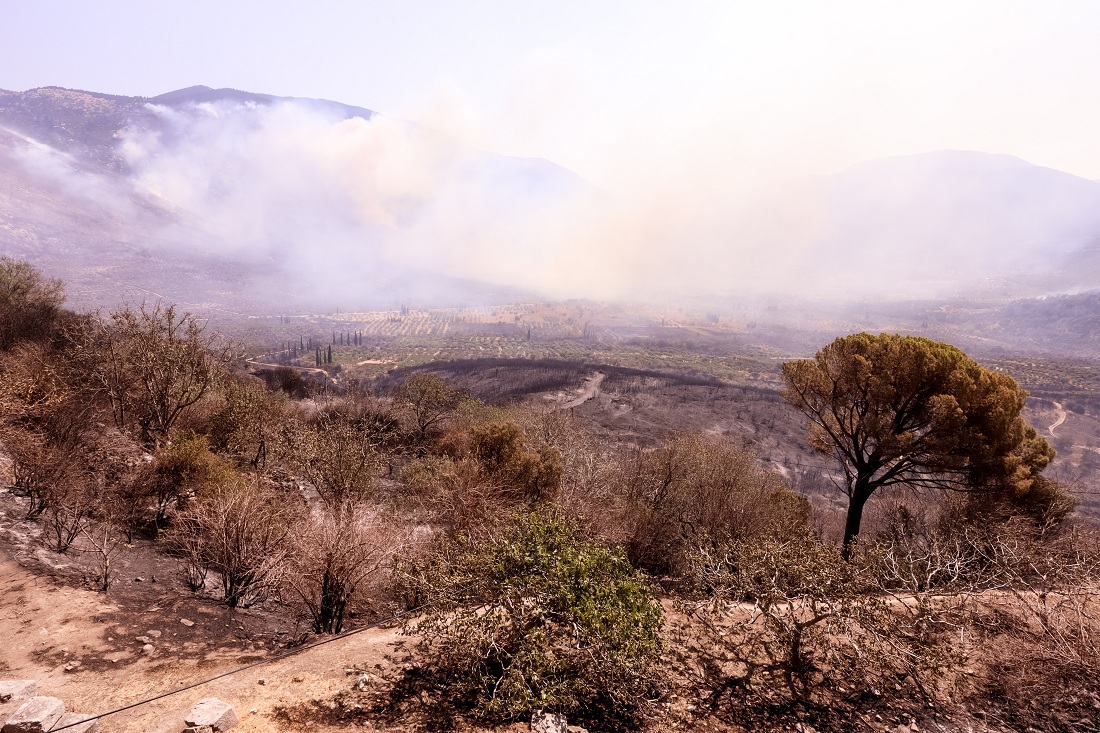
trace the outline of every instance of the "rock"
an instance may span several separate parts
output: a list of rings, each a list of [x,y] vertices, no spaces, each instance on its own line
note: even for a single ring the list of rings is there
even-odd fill
[[[257,684],[262,685],[266,685],[266,679],[264,678],[260,678],[257,680]]]
[[[86,715],[75,713],[64,713],[54,726],[54,729],[65,728],[65,733],[97,733],[100,719]]]
[[[147,637],[151,637],[154,639],[158,639],[162,634],[162,632],[158,630],[150,630],[146,632]]]
[[[227,703],[216,698],[204,698],[197,703],[185,717],[185,725],[192,727],[208,726],[215,731],[223,731],[237,724],[238,718],[232,706]]]
[[[5,702],[12,699],[26,699],[34,697],[37,693],[37,680],[0,680],[0,702]]]
[[[911,733],[909,726],[902,724],[898,724],[895,730],[895,733]]]
[[[357,679],[355,685],[356,689],[360,691],[364,690],[369,686],[371,677],[367,674],[361,674]]]
[[[532,715],[530,723],[530,730],[534,733],[568,733],[568,725],[565,715],[545,712],[537,709]]]
[[[587,729],[581,726],[569,725],[567,729],[569,733],[589,733]]]
[[[56,697],[40,696],[31,698],[21,705],[3,727],[3,733],[47,733],[57,722],[65,712],[64,702]]]
[[[193,627],[196,623],[186,618],[181,618],[180,621],[181,624],[187,627]]]
[[[147,654],[152,654],[156,650],[152,644],[147,643],[142,647],[142,651]]]
[[[70,672],[75,670],[82,666],[82,662],[78,660],[74,660],[64,664],[63,668],[66,672]]]
[[[203,726],[198,726],[188,727],[183,729],[182,733],[214,733],[213,727],[206,725]]]
[[[136,639],[134,640],[142,644],[152,644],[152,639],[147,636],[139,636],[134,638]]]

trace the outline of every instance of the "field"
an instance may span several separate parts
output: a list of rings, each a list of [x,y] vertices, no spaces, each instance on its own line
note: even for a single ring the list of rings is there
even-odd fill
[[[830,478],[831,463],[807,448],[803,418],[782,400],[780,366],[784,360],[808,357],[834,337],[851,331],[860,317],[821,317],[812,328],[797,328],[782,310],[731,309],[731,313],[579,302],[426,310],[412,309],[251,319],[220,324],[255,355],[254,362],[316,368],[316,350],[294,350],[293,345],[332,348],[332,364],[324,369],[383,393],[391,389],[412,370],[432,370],[487,402],[498,404],[518,400],[550,407],[568,405],[598,436],[652,447],[675,433],[698,431],[736,436],[750,445],[763,461],[781,471],[793,485],[814,495],[818,502],[834,506],[840,499]],[[1100,498],[1095,489],[1100,472],[1100,363],[1083,359],[1012,353],[999,344],[983,347],[963,338],[964,347],[985,366],[1008,373],[1032,394],[1024,416],[1059,452],[1051,472],[1075,488],[1084,513],[1100,517]],[[897,325],[902,331],[907,319],[899,315]],[[847,330],[825,331],[825,324]]]

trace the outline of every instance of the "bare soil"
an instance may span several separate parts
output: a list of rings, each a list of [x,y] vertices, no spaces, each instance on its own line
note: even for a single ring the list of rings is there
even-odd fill
[[[117,581],[106,594],[88,589],[82,579],[89,561],[74,549],[62,556],[42,548],[34,524],[21,519],[21,502],[4,493],[0,497],[0,640],[0,678],[38,679],[41,693],[62,698],[68,709],[92,715],[122,707],[284,653],[299,640],[300,624],[282,608],[232,611],[210,599],[190,594],[174,576],[173,561],[153,551],[148,542],[140,542],[120,561]],[[107,733],[176,733],[184,727],[183,716],[202,697],[215,696],[233,704],[241,718],[240,733],[306,729],[277,711],[314,699],[327,699],[351,686],[362,671],[378,673],[402,661],[409,655],[396,651],[408,642],[393,625],[359,634],[282,659],[104,718],[100,728]],[[153,652],[145,652],[139,636],[152,640]],[[326,730],[324,725],[310,723],[309,730]]]

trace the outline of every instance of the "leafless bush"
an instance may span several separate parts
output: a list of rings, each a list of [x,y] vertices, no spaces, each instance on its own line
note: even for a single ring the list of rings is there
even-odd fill
[[[846,562],[838,548],[824,545],[806,534],[783,540],[768,538],[729,544],[717,552],[704,549],[696,557],[696,581],[708,597],[696,610],[736,668],[740,684],[750,691],[767,695],[769,680],[778,679],[791,698],[820,702],[835,686],[856,685],[871,691],[906,678],[927,696],[934,687],[933,674],[960,661],[947,635],[956,628],[953,622],[954,605],[930,596],[883,594],[874,560],[862,557]]]
[[[991,540],[990,560],[1003,581],[999,590],[981,595],[975,610],[975,627],[985,669],[973,700],[1012,728],[1069,731],[1095,731],[1096,710],[1100,708],[1100,675],[1095,661],[1100,658],[1100,540],[1093,534],[1075,530],[1053,540],[1035,542],[1031,537],[1010,533]]]
[[[404,539],[393,524],[359,506],[337,511],[325,506],[302,519],[294,529],[286,583],[302,600],[312,621],[315,633],[337,634],[342,631],[349,606],[368,580],[385,565],[401,547]]]
[[[241,478],[226,481],[179,514],[178,522],[170,537],[171,544],[182,557],[185,578],[193,588],[201,588],[209,571],[215,573],[220,580],[225,601],[230,607],[247,606],[264,597],[278,586],[287,563],[290,531],[296,517],[296,507],[287,504],[286,498],[258,485],[251,485]]]
[[[110,588],[112,581],[112,566],[114,559],[125,546],[122,532],[116,523],[108,516],[93,522],[83,525],[80,530],[87,546],[85,551],[93,555],[95,559],[96,574],[95,579],[96,585],[99,590],[105,592]]]
[[[296,470],[312,483],[324,501],[332,508],[363,500],[371,494],[383,461],[377,438],[369,427],[340,414],[322,414],[310,422],[298,421],[285,425],[280,436],[282,454]]]

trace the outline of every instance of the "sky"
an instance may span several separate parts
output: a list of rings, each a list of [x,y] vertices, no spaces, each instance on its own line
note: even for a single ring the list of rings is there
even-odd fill
[[[714,198],[784,177],[833,172],[865,160],[948,148],[1005,153],[1092,179],[1100,179],[1100,93],[1100,2],[936,1],[745,2],[568,0],[396,2],[315,0],[309,3],[272,0],[130,2],[122,0],[6,2],[0,36],[0,88],[19,90],[52,85],[118,94],[150,96],[196,84],[292,96],[328,98],[430,126],[490,151],[551,159],[611,192],[644,195],[645,189],[682,179]]]

